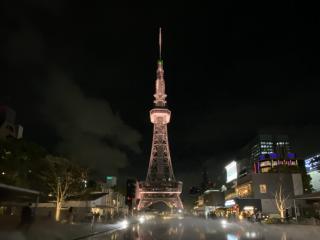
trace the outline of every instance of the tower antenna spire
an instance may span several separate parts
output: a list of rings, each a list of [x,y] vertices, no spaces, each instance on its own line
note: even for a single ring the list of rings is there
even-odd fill
[[[159,60],[162,60],[162,35],[161,26],[159,29]]]

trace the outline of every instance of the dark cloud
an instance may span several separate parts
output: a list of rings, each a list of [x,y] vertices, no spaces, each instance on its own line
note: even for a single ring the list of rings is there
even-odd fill
[[[73,81],[61,72],[55,70],[51,76],[43,94],[45,99],[43,109],[47,120],[54,129],[58,137],[57,151],[75,159],[86,165],[103,173],[115,174],[119,168],[127,167],[128,161],[127,152],[140,153],[139,143],[141,139],[141,135],[134,129],[125,123],[118,114],[114,113],[107,101],[86,96],[84,91]]]

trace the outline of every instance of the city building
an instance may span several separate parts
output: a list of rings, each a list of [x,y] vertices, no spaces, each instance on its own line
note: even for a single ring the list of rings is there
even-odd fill
[[[291,152],[291,147],[287,135],[259,135],[241,151],[238,157],[239,161],[233,161],[226,166],[226,177],[225,206],[230,213],[249,215],[256,211],[261,211],[268,214],[273,213],[278,213],[275,202],[275,195],[280,188],[282,192],[287,199],[286,201],[287,207],[293,216],[294,199],[308,191],[308,185],[305,177],[304,170],[301,166],[302,161],[296,158],[295,154]]]
[[[21,214],[23,206],[26,206],[27,204],[32,203],[32,206],[35,212],[36,211],[41,193],[38,191],[14,186],[0,183],[0,223],[1,227],[18,226],[21,220]]]
[[[270,172],[252,172],[244,176],[239,176],[237,165],[238,164],[234,161],[226,166],[227,176],[226,183],[228,187],[225,193],[225,207],[228,209],[229,213],[235,214],[239,216],[245,215],[247,216],[252,214],[256,211],[260,211],[267,214],[274,214],[278,213],[275,202],[275,195],[279,190],[281,188],[282,193],[287,199],[286,203],[291,212],[291,216],[293,210],[295,197],[303,194],[303,187],[302,178],[300,173],[282,173],[278,172],[274,173]],[[228,184],[232,181],[232,185]]]
[[[298,167],[298,159],[296,159],[294,154],[289,153],[286,158],[281,158],[278,154],[274,153],[270,153],[272,154],[266,154],[260,155],[258,160],[253,163],[253,171],[256,173],[266,173],[271,171],[275,168],[279,168],[280,166],[293,167]]]
[[[259,160],[260,156],[268,154],[276,154],[277,158],[287,158],[288,154],[293,152],[292,151],[288,137],[289,136],[285,135],[260,134],[243,147],[239,153],[238,159],[241,159],[243,165],[249,165],[255,161]]]
[[[12,138],[21,139],[23,136],[23,127],[20,125],[16,124],[16,115],[15,111],[8,107],[4,105],[0,106],[0,139],[5,139]]]
[[[253,207],[260,208],[259,205],[261,206],[261,211],[265,213],[277,213],[278,211],[275,204],[275,194],[281,186],[283,193],[288,199],[287,203],[289,208],[293,206],[293,201],[294,197],[303,194],[303,188],[301,176],[299,173],[264,173],[260,174],[252,174],[248,175],[244,178],[238,179],[237,184],[232,195],[226,195],[226,200],[235,199],[241,204],[241,202],[247,202],[247,199],[256,199],[258,204],[257,206],[250,206]],[[245,207],[243,203],[243,207]]]
[[[311,186],[312,184],[313,191],[318,192],[320,191],[320,154],[316,154],[316,155],[309,157],[306,159],[305,160],[305,165],[307,173],[311,178]]]
[[[93,192],[82,194],[70,196],[62,203],[61,214],[61,219],[67,219],[69,209],[72,208],[74,216],[74,221],[91,221],[94,213],[98,216],[97,222],[106,222],[128,214],[128,208],[125,203],[125,196],[120,193],[113,190],[114,189],[109,189],[108,192]],[[55,202],[49,202],[45,203],[38,203],[37,216],[39,217],[44,216],[48,216],[49,212],[54,213],[56,205]]]
[[[106,184],[108,188],[111,188],[116,186],[117,184],[117,177],[113,176],[107,176],[106,179]]]
[[[280,135],[260,134],[252,141],[243,148],[239,153],[237,159],[239,170],[239,177],[244,176],[253,172],[256,173],[264,173],[272,171],[276,168],[281,168],[279,166],[298,167],[298,160],[296,156],[292,151],[290,144],[289,139],[287,135]]]
[[[207,189],[203,194],[199,195],[197,200],[195,203],[193,210],[194,214],[199,216],[203,216],[207,217],[214,212],[215,212],[215,210],[224,206],[224,193],[220,191],[222,190],[212,189]]]

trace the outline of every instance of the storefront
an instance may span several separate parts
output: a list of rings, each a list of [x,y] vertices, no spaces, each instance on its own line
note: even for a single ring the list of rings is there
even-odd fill
[[[259,199],[245,198],[236,198],[225,201],[226,215],[228,217],[234,216],[241,219],[250,217],[255,213],[258,211],[261,211],[262,207],[261,206],[261,200]]]
[[[32,208],[35,215],[38,210],[38,204],[40,192],[33,190],[4,184],[0,183],[0,228],[5,229],[11,229],[12,226],[18,226],[20,219],[20,215],[23,207],[29,205],[29,203],[32,203]]]

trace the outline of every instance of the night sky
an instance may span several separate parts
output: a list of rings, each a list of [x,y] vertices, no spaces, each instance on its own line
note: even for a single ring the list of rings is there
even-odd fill
[[[158,27],[163,27],[163,53],[168,106],[172,111],[172,120],[169,127],[169,140],[176,178],[185,181],[185,191],[193,184],[200,182],[201,169],[206,165],[211,178],[215,179],[222,172],[224,164],[232,160],[239,150],[259,132],[276,132],[289,134],[295,152],[301,157],[319,151],[320,118],[319,97],[319,27],[319,15],[315,7],[290,3],[271,5],[246,5],[242,0],[214,5],[182,4],[178,7],[162,5],[158,0],[154,6],[130,5],[116,8],[109,5],[107,1],[82,1],[53,0],[23,1],[3,0],[1,4],[1,59],[5,68],[1,73],[0,102],[9,105],[17,111],[18,122],[24,126],[25,139],[38,143],[54,153],[67,155],[89,166],[101,175],[115,174],[119,176],[145,178],[149,158],[152,136],[152,125],[149,119],[149,111],[152,107],[155,80],[156,63],[158,56]]]

